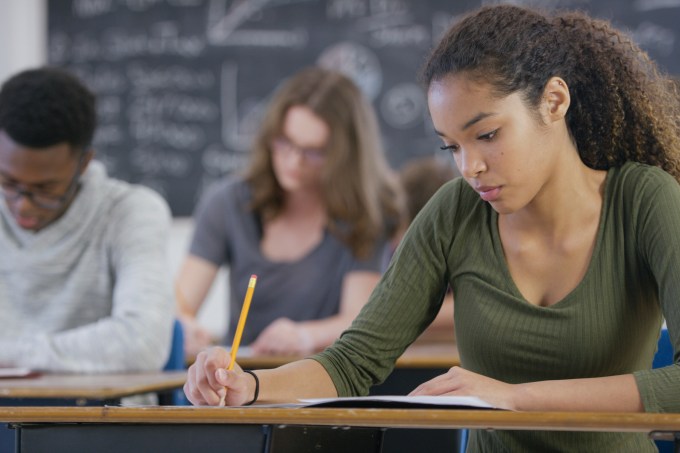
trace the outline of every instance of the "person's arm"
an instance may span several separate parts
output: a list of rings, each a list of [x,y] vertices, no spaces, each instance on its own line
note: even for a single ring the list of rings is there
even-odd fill
[[[182,325],[184,340],[184,349],[186,357],[193,358],[201,351],[213,343],[210,333],[198,323],[196,316],[212,285],[219,270],[218,266],[211,262],[193,255],[187,255],[181,267],[175,283],[175,292],[178,317]]]
[[[261,397],[259,401],[292,401],[304,397],[329,397],[367,394],[370,386],[382,381],[389,375],[395,362],[405,349],[425,328],[434,318],[440,307],[448,279],[443,258],[448,246],[452,223],[446,219],[433,221],[442,225],[443,234],[433,233],[430,218],[422,217],[410,239],[405,240],[386,273],[355,320],[335,343],[310,359],[299,361],[271,371],[257,370],[257,374],[263,377],[260,387]],[[193,404],[219,404],[224,384],[229,386],[232,395],[227,392],[226,405],[244,405],[252,399],[254,382],[252,376],[237,373],[231,382],[217,381],[215,374],[219,368],[228,366],[229,358],[223,350],[213,349],[200,355],[189,371],[185,391]],[[442,205],[450,206],[451,202],[450,192],[440,196]],[[438,217],[440,210],[433,206],[431,217]],[[423,303],[412,303],[419,300]]]
[[[595,378],[545,381],[517,384],[509,384],[486,377],[459,367],[454,367],[448,372],[418,386],[410,395],[474,395],[501,409],[529,411],[594,411],[639,412],[645,410],[633,374]]]
[[[93,323],[56,333],[28,335],[0,340],[0,363],[58,372],[116,372],[160,369],[167,360],[172,332],[173,310],[171,282],[166,259],[167,238],[170,221],[169,209],[162,199],[146,189],[136,189],[111,207],[109,222],[101,251],[102,259],[111,264],[108,270],[116,276],[111,298],[111,315]],[[85,307],[86,301],[73,301]],[[104,269],[96,268],[93,273]]]
[[[202,258],[190,254],[185,259],[176,278],[175,286],[177,309],[180,316],[191,318],[195,318],[210,289],[219,270],[219,267],[213,263]]]
[[[636,371],[634,374],[646,412],[680,412],[680,394],[678,384],[680,380],[680,311],[678,301],[680,297],[680,239],[680,187],[675,179],[659,169],[652,169],[663,176],[656,178],[648,177],[629,189],[643,197],[639,204],[636,240],[638,245],[638,254],[649,267],[654,281],[654,291],[658,291],[659,302],[668,328],[668,332],[675,352],[673,364],[660,368]]]
[[[230,212],[228,194],[234,190],[233,184],[225,180],[212,187],[201,199],[194,216],[195,225],[189,251],[175,280],[175,289],[178,317],[183,327],[185,356],[191,360],[197,353],[214,343],[210,333],[197,321],[196,316],[205,300],[218,273],[221,263],[227,262],[228,236],[226,217]]]
[[[430,342],[450,342],[455,340],[454,315],[454,302],[452,292],[447,292],[441,307],[436,317],[423,333],[418,337],[417,341]]]
[[[190,402],[195,405],[215,405],[239,406],[254,400],[255,394],[255,379],[237,366],[231,371],[225,370],[230,361],[230,354],[223,348],[215,347],[199,354],[195,362],[188,370],[188,379],[184,386],[184,391]],[[257,403],[276,403],[297,402],[298,398],[337,397],[337,392],[330,377],[322,365],[312,359],[306,359],[287,364],[275,369],[255,371],[259,381]]]

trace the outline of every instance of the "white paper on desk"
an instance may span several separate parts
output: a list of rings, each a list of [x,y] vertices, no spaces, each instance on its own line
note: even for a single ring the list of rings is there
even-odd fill
[[[250,357],[254,356],[252,349],[250,345],[241,345],[243,346],[239,346],[237,353],[237,358],[240,357]],[[226,351],[230,353],[231,353],[231,346],[225,346]]]
[[[494,409],[495,407],[480,398],[473,396],[412,396],[381,395],[377,396],[355,397],[300,399],[304,405],[318,407],[340,407],[405,408],[426,407],[437,408],[475,408]]]
[[[20,378],[32,376],[36,374],[36,372],[29,368],[25,368],[21,367],[17,368],[4,368],[0,367],[0,378]]]

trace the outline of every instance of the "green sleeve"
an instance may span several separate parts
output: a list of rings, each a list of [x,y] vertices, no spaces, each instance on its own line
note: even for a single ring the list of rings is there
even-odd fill
[[[673,365],[658,369],[638,371],[634,373],[646,412],[680,412],[680,342],[680,186],[670,175],[657,169],[649,178],[641,181],[635,189],[635,195],[641,197],[637,231],[635,231],[640,259],[645,260],[651,271],[657,284],[659,300],[668,328],[675,353]]]
[[[365,306],[348,330],[344,332],[339,340],[325,351],[313,357],[325,367],[332,379],[340,396],[367,394],[370,387],[383,381],[392,370],[396,360],[404,351],[434,319],[441,305],[448,283],[446,260],[452,240],[455,211],[462,181],[458,180],[444,186],[423,209],[413,222],[397,250],[388,268]]]

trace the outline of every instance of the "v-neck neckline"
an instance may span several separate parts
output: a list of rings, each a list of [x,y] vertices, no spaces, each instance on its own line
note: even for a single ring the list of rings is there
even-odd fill
[[[602,200],[602,204],[595,243],[586,271],[578,284],[561,299],[553,304],[546,306],[537,305],[529,302],[519,289],[510,271],[507,259],[505,255],[498,224],[499,214],[489,205],[487,205],[491,212],[491,230],[495,256],[500,269],[509,285],[509,290],[520,300],[524,303],[537,309],[553,309],[562,307],[570,302],[590,277],[596,264],[599,259],[601,246],[603,241],[604,228],[609,208],[608,205],[608,195],[610,191],[611,174],[614,168],[610,168],[605,176],[604,191]]]

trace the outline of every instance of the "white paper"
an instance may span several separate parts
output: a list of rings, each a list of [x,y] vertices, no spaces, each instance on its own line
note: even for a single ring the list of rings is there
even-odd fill
[[[250,345],[240,345],[238,349],[237,354],[237,358],[240,357],[253,357],[254,355],[252,351],[252,349]],[[231,350],[231,346],[229,345],[224,347],[230,354]]]
[[[26,368],[4,368],[0,367],[0,378],[19,378],[28,376],[33,374],[33,370]]]
[[[375,402],[375,407],[380,407],[381,403],[396,404],[403,404],[404,406],[415,405],[446,406],[455,406],[493,409],[495,407],[480,398],[473,396],[414,396],[381,395],[377,396],[355,397],[301,399],[300,400],[304,405],[317,405],[321,404],[328,405],[332,405],[336,403],[339,405],[348,406],[342,403],[351,403],[355,402],[365,406]]]

